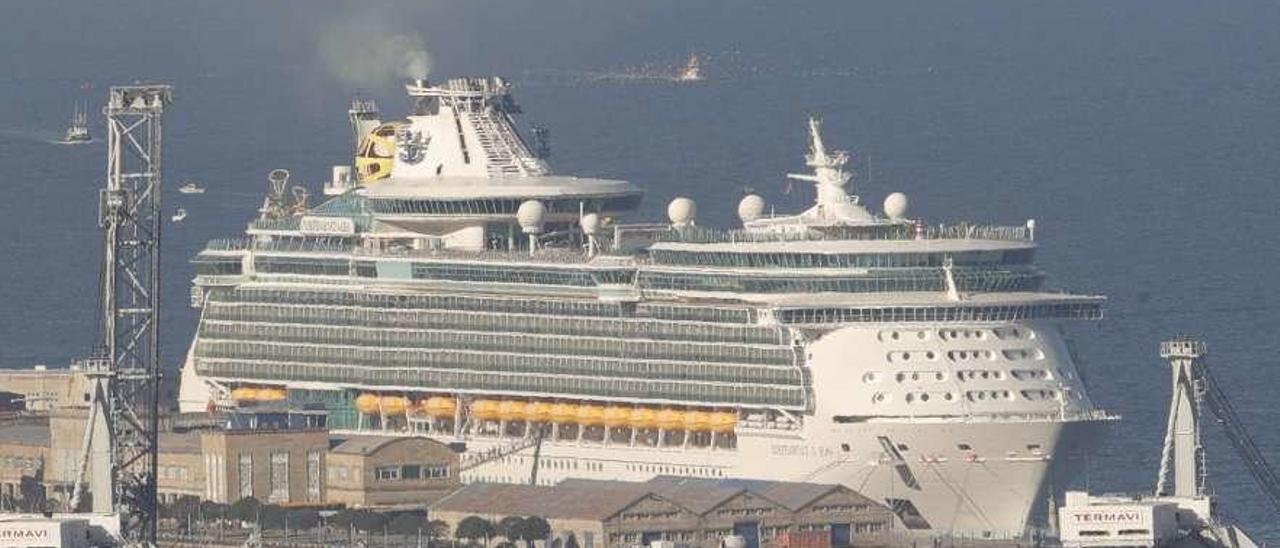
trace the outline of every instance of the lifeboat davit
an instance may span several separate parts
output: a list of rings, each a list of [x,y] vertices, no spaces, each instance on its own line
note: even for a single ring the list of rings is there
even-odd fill
[[[500,402],[493,400],[477,400],[471,404],[470,409],[472,416],[484,420],[495,420],[499,418],[499,410]]]

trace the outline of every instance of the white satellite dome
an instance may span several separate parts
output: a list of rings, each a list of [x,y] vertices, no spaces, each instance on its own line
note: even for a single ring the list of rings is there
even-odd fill
[[[765,202],[763,198],[756,194],[748,194],[742,198],[738,206],[737,211],[740,220],[745,223],[758,219],[762,216],[765,206]]]
[[[599,216],[595,213],[587,213],[581,217],[579,224],[584,234],[593,235],[598,232],[600,223]]]
[[[546,209],[542,202],[535,200],[528,200],[520,204],[516,214],[517,221],[525,233],[534,234],[541,233]]]
[[[902,219],[907,212],[909,205],[909,201],[906,195],[900,192],[895,192],[888,195],[885,199],[883,205],[883,211],[888,218],[895,220]]]
[[[668,216],[672,224],[678,227],[683,227],[689,225],[693,220],[696,213],[696,204],[692,199],[685,197],[677,197],[671,201],[667,209]]]

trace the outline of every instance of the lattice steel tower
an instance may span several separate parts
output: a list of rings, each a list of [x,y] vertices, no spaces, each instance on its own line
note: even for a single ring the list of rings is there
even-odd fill
[[[158,332],[160,284],[162,116],[173,95],[170,86],[158,85],[112,86],[104,113],[107,121],[108,147],[106,187],[100,193],[100,224],[105,234],[101,297],[102,342],[99,354],[85,365],[95,380],[91,412],[86,437],[86,456],[93,511],[120,514],[122,539],[129,544],[155,545],[157,521],[156,482],[156,453],[160,368]]]

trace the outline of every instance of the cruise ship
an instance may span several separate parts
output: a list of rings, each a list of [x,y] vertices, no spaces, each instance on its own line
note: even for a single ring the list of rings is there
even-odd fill
[[[276,170],[261,210],[241,238],[211,241],[197,256],[191,299],[202,315],[182,369],[180,399],[184,412],[283,401],[326,408],[332,429],[434,437],[464,451],[461,475],[465,481],[529,482],[554,483],[567,478],[644,480],[661,474],[842,483],[893,508],[905,530],[926,535],[1005,537],[1023,536],[1074,472],[1070,456],[1108,416],[1089,399],[1064,331],[1069,324],[1100,320],[1106,299],[1050,289],[1033,261],[1037,246],[1034,221],[1008,226],[929,224],[910,215],[906,195],[890,192],[877,212],[855,194],[846,153],[827,148],[819,120],[808,120],[805,172],[787,176],[813,189],[814,205],[795,214],[773,214],[759,195],[747,195],[736,205],[741,227],[715,228],[699,225],[693,200],[669,195],[668,220],[648,224],[625,219],[640,203],[644,191],[631,182],[553,174],[537,141],[519,133],[510,83],[498,77],[406,83],[411,112],[404,118],[384,122],[371,102],[357,101],[349,112],[356,139],[354,161],[333,167],[321,202],[308,206],[305,192],[289,192],[287,172]]]

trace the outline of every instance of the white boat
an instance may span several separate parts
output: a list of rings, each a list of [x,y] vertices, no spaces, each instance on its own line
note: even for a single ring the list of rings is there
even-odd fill
[[[700,60],[697,54],[693,53],[689,58],[686,64],[680,72],[676,81],[687,82],[699,81],[703,79],[700,70]]]
[[[88,129],[87,114],[83,107],[78,102],[75,107],[75,111],[69,125],[64,134],[64,138],[59,142],[63,144],[82,144],[92,142],[92,137]]]
[[[172,222],[177,223],[181,223],[187,217],[187,213],[185,209],[181,207],[179,207],[171,218]]]
[[[718,206],[736,207],[741,225],[727,230],[701,226],[693,200],[674,196],[662,222],[626,223],[620,220],[637,209],[644,191],[629,181],[558,175],[526,143],[512,121],[519,108],[500,77],[409,83],[414,113],[384,123],[366,109],[353,109],[355,178],[345,157],[337,159],[324,203],[293,208],[280,175],[242,243],[212,242],[196,257],[192,305],[204,308],[181,374],[181,410],[202,413],[210,406],[251,405],[264,386],[279,389],[291,401],[325,406],[333,431],[428,436],[466,448],[458,474],[464,481],[526,482],[537,450],[540,483],[572,478],[646,480],[662,474],[840,483],[892,508],[910,533],[997,538],[1021,536],[1084,463],[1075,457],[1108,416],[1090,398],[1066,338],[1069,326],[1101,319],[1105,297],[1057,291],[1034,261],[1039,235],[1031,221],[1010,226],[932,225],[909,214],[906,195],[890,191],[877,212],[855,194],[847,153],[827,148],[816,119],[808,122],[807,172],[788,177],[813,185],[814,201],[804,212],[775,215],[758,194],[737,201],[727,187]],[[209,486],[217,492],[235,492],[233,484]]]
[[[194,182],[189,182],[177,188],[179,192],[185,194],[203,194],[206,189],[198,185]]]

